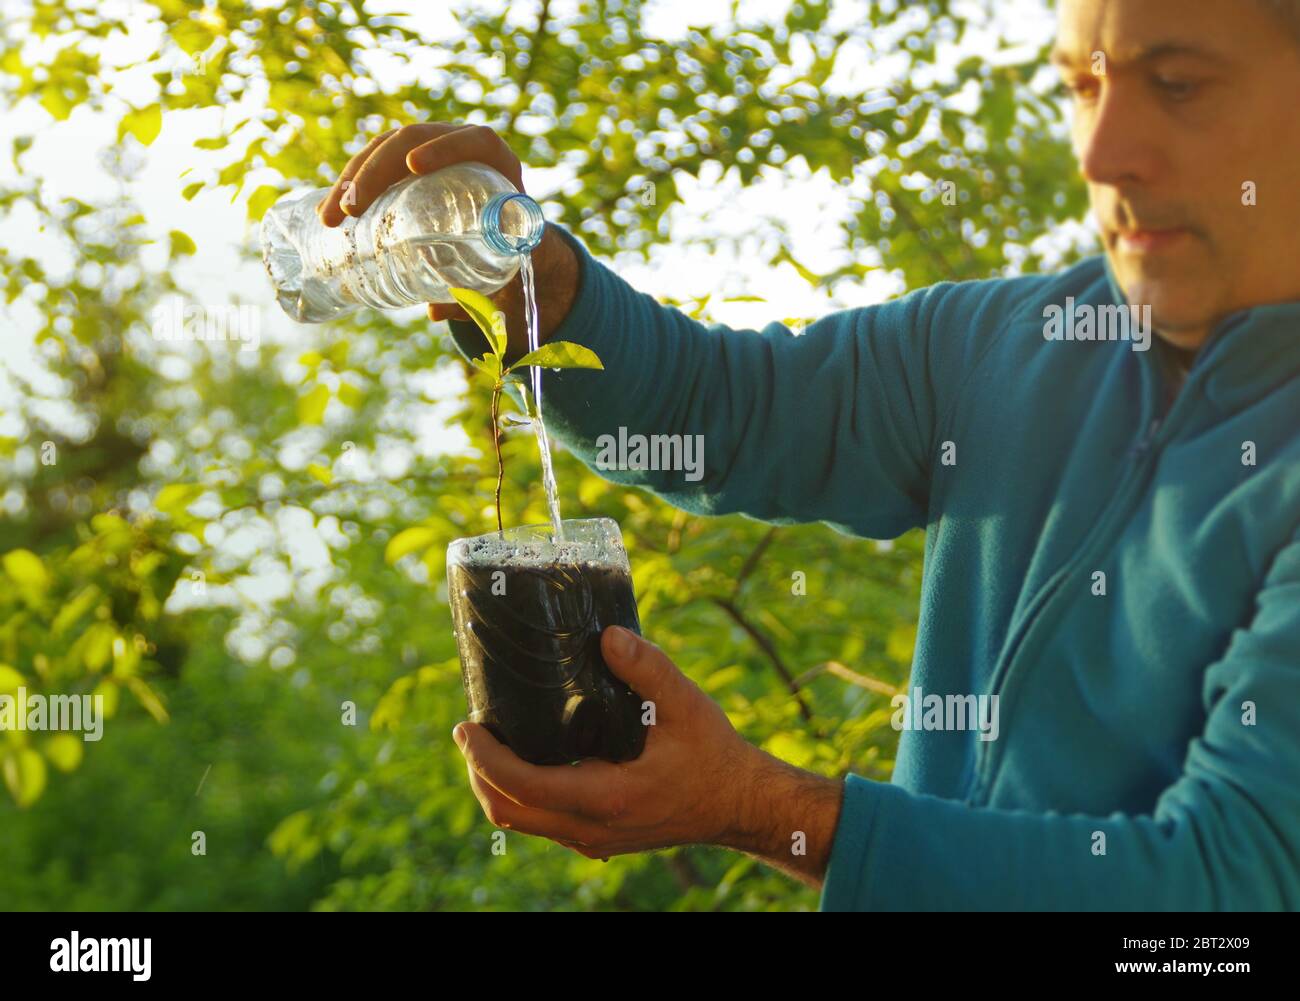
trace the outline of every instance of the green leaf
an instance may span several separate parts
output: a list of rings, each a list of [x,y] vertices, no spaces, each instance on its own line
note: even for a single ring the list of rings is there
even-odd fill
[[[24,64],[18,49],[14,48],[4,53],[0,60],[0,70],[11,75],[25,78],[30,76],[30,72]]]
[[[133,676],[127,678],[125,683],[148,713],[159,723],[166,723],[169,719],[169,715],[158,696],[143,679]]]
[[[192,238],[183,232],[178,230],[172,230],[170,233],[171,256],[191,255],[195,253],[197,248]]]
[[[135,137],[142,145],[148,146],[158,137],[161,127],[162,110],[160,104],[154,104],[141,109],[132,109],[119,121],[118,142],[128,133]]]
[[[572,342],[558,341],[542,345],[538,350],[526,354],[512,365],[512,369],[524,366],[537,366],[547,368],[575,368],[603,370],[603,365],[597,355],[590,349]]]
[[[271,206],[280,196],[281,192],[279,188],[271,185],[261,185],[250,194],[248,204],[248,215],[250,219],[259,220]]]
[[[485,354],[482,358],[470,360],[473,366],[487,375],[495,382],[501,379],[502,365],[501,356],[496,354]]]
[[[354,409],[359,408],[364,401],[365,395],[363,391],[350,383],[343,382],[339,384],[338,393],[338,399],[344,405]]]
[[[218,172],[217,182],[219,186],[225,186],[241,180],[246,172],[245,163],[241,160],[235,160],[224,167]]]
[[[163,552],[155,551],[132,558],[132,572],[137,578],[146,579],[165,562],[166,556]]]
[[[129,545],[130,526],[121,516],[114,513],[100,513],[92,516],[91,525],[95,532],[103,536],[113,535],[122,537],[122,541]]]
[[[47,759],[59,770],[66,773],[74,771],[81,763],[84,753],[84,740],[70,734],[65,733],[55,735],[43,744],[42,749]]]
[[[309,475],[323,484],[328,485],[332,484],[332,472],[329,468],[318,463],[312,463],[307,466],[306,470]]]
[[[96,622],[87,628],[78,642],[82,652],[82,660],[89,671],[98,673],[107,664],[112,652],[114,642],[117,638],[117,633],[113,625],[107,622]]]
[[[115,715],[120,701],[120,686],[110,679],[103,679],[92,692],[92,698],[102,698],[103,718],[107,719]]]
[[[427,526],[416,526],[401,531],[389,541],[385,549],[385,562],[392,565],[404,556],[417,551],[425,550],[437,541],[439,534],[435,528]]]
[[[298,399],[297,406],[298,420],[303,424],[317,425],[322,423],[325,411],[330,399],[330,392],[324,384],[317,384],[311,391]]]
[[[508,344],[508,336],[504,314],[499,311],[493,313],[490,319],[491,330],[487,334],[488,340],[497,356],[504,358]]]
[[[473,290],[461,288],[450,288],[449,290],[458,303],[470,316],[486,337],[493,353],[502,357],[505,353],[507,338],[503,315],[487,297]]]
[[[19,687],[23,686],[25,682],[24,676],[13,667],[5,664],[0,664],[0,695],[15,693]]]
[[[184,187],[182,191],[182,196],[186,201],[190,201],[204,186],[204,182],[194,182]]]
[[[714,671],[701,683],[701,688],[711,694],[718,692],[732,685],[743,682],[746,676],[746,670],[738,665],[730,665]]]
[[[98,586],[92,584],[85,587],[63,606],[55,617],[50,627],[52,636],[60,636],[83,616],[100,600],[102,593]]]
[[[304,839],[311,829],[312,816],[309,810],[301,810],[286,817],[273,829],[267,839],[268,846],[274,855],[281,857],[288,855],[295,846]]]
[[[42,596],[50,585],[51,577],[39,557],[26,549],[16,549],[5,554],[2,561],[5,572],[18,585]]]
[[[789,262],[803,279],[810,284],[817,285],[822,282],[822,276],[812,271],[794,258],[785,247],[782,247],[770,263]]]
[[[174,517],[179,515],[204,492],[201,484],[168,484],[161,489],[155,499],[155,506],[161,513]]]
[[[223,135],[214,137],[199,139],[193,143],[194,147],[205,150],[216,150],[224,148],[229,143],[229,137]]]
[[[210,46],[213,40],[213,33],[208,29],[194,20],[181,20],[174,23],[171,28],[172,37],[180,48],[187,54],[192,56],[205,50]]]
[[[39,103],[58,121],[66,120],[70,115],[73,109],[73,105],[59,86],[51,83],[41,89]]]
[[[2,768],[5,783],[18,806],[25,808],[35,802],[43,793],[47,780],[47,771],[44,760],[37,752],[28,748],[23,748],[11,751],[5,756]]]

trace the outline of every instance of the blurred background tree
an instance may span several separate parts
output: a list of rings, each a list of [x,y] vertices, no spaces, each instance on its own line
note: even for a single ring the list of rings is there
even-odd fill
[[[482,122],[501,132],[528,169],[552,167],[563,183],[536,196],[599,255],[640,255],[671,242],[682,181],[724,175],[747,185],[795,165],[846,186],[850,211],[826,221],[825,240],[851,250],[850,264],[820,275],[795,259],[779,219],[755,218],[750,232],[695,238],[712,248],[757,238],[767,252],[746,277],[759,289],[763,270],[788,265],[828,297],[881,271],[909,287],[1052,267],[1091,248],[1059,233],[1085,206],[1042,47],[1006,47],[992,2],[866,3],[855,16],[806,0],[760,18],[735,5],[727,22],[661,40],[645,28],[653,4],[615,0],[458,7],[453,41],[431,44],[402,17],[339,1],[277,5],[154,0],[143,20],[95,3],[12,3],[0,39],[0,104],[37,102],[52,123],[87,108],[118,123],[105,168],[124,183],[116,200],[57,199],[23,163],[34,136],[15,135],[0,207],[58,241],[73,263],[54,271],[24,239],[0,248],[0,347],[17,345],[7,310],[20,301],[38,308],[39,379],[11,373],[0,398],[0,567],[0,692],[100,693],[111,717],[98,744],[64,734],[0,733],[0,908],[637,909],[813,909],[817,895],[739,855],[696,846],[595,863],[543,841],[509,833],[507,855],[497,856],[449,732],[465,711],[442,574],[447,542],[490,529],[495,466],[488,443],[488,404],[442,328],[416,316],[367,314],[310,330],[311,349],[263,343],[254,365],[228,348],[170,357],[148,334],[153,309],[172,295],[193,301],[173,266],[205,250],[174,229],[161,247],[126,185],[166,123],[203,108],[256,108],[194,145],[223,159],[176,180],[184,198],[223,188],[253,221],[289,186],[327,184],[370,135],[417,120]],[[818,524],[776,528],[739,516],[702,520],[605,481],[562,452],[556,465],[566,517],[613,516],[624,528],[645,632],[722,704],[745,737],[803,768],[889,779],[896,740],[888,697],[907,682],[925,538],[917,531],[892,544],[848,538]],[[157,51],[140,65],[156,83],[152,102],[122,100],[101,57],[115,34],[155,30]],[[506,525],[546,520],[533,439],[507,437]],[[431,454],[414,446],[421,420],[463,427],[469,447]],[[714,296],[672,302],[707,321]],[[878,71],[869,88],[842,67],[855,61]],[[952,58],[976,34],[985,55]],[[192,853],[193,832],[205,832],[206,855]]]

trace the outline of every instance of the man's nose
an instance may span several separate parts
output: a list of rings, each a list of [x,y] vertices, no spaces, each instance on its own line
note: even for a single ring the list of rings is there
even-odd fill
[[[1100,95],[1090,110],[1077,112],[1083,115],[1075,124],[1075,149],[1083,176],[1089,183],[1116,186],[1150,182],[1156,177],[1160,163],[1160,151],[1154,136],[1154,126],[1138,98],[1126,89],[1109,85],[1104,80]]]

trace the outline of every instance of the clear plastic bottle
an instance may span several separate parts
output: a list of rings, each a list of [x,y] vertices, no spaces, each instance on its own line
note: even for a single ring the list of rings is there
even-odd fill
[[[399,182],[381,194],[360,218],[349,217],[337,227],[325,227],[315,211],[329,189],[288,193],[267,211],[261,226],[262,256],[282,307],[297,322],[318,322],[338,318],[364,306],[381,309],[454,301],[447,287],[463,287],[490,294],[504,287],[520,268],[520,255],[533,249],[541,240],[545,222],[539,205],[498,172],[483,163],[465,162]]]

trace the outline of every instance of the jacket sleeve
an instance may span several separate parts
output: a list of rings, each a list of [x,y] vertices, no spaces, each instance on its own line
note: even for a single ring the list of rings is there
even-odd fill
[[[543,408],[549,431],[594,471],[612,481],[647,488],[675,506],[697,514],[741,513],[776,524],[824,520],[843,532],[888,539],[926,522],[931,463],[943,394],[937,386],[929,323],[941,288],[924,290],[884,305],[836,312],[815,322],[799,337],[778,322],[757,331],[703,324],[637,290],[591,256],[579,240],[561,227],[555,227],[574,249],[581,272],[576,300],[552,339],[574,341],[597,352],[606,370],[547,370],[543,377]],[[697,469],[609,468],[621,430],[625,436],[700,436],[703,461]],[[483,335],[468,321],[450,322],[460,353],[477,358],[487,349]]]
[[[1255,910],[1300,908],[1300,530],[1275,559],[1261,589],[1251,625],[1235,632],[1222,659],[1207,667],[1201,692],[1207,715],[1203,733],[1190,742],[1181,777],[1159,796],[1151,815],[1081,816],[976,808],[849,775],[821,900],[823,910]]]

